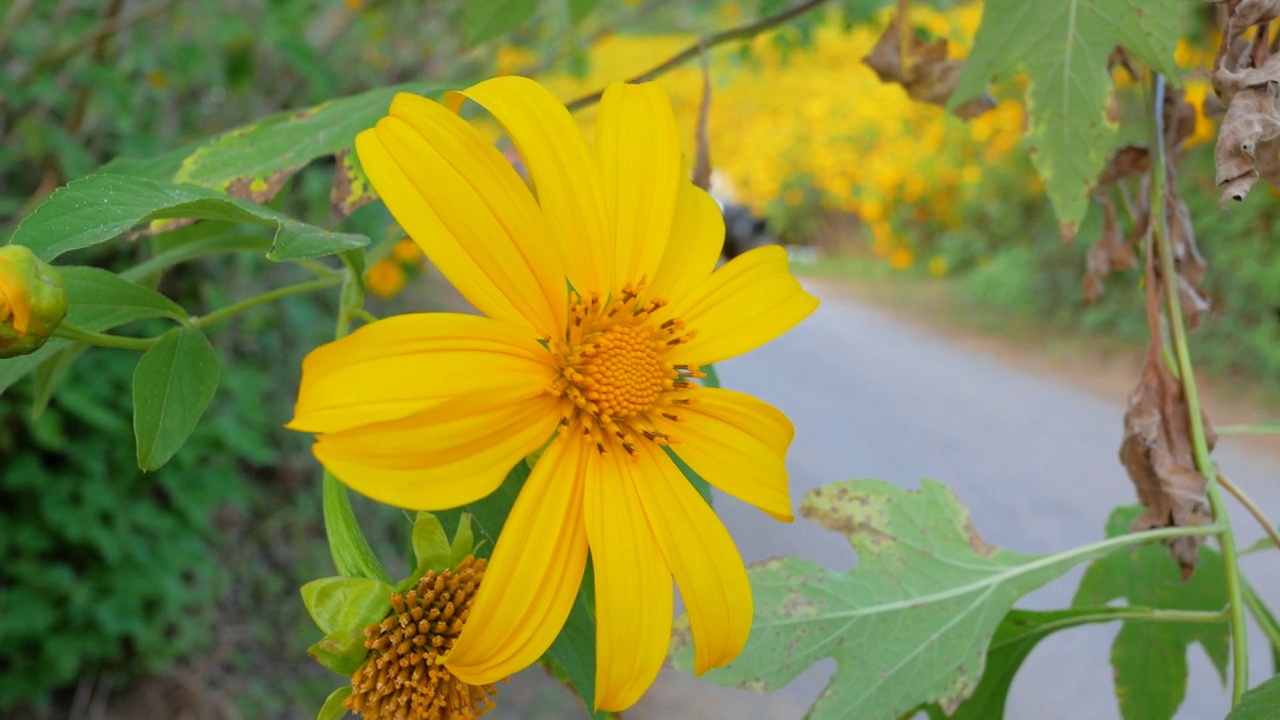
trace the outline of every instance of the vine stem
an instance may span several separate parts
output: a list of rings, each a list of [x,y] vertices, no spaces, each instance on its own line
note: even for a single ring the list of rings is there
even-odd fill
[[[1263,512],[1250,497],[1219,472],[1218,481],[1225,490],[1236,498],[1263,528],[1274,544],[1280,549],[1280,533]]]
[[[715,33],[691,45],[650,69],[626,80],[629,83],[640,83],[655,79],[678,66],[693,59],[712,47],[735,40],[748,39],[766,30],[785,23],[826,3],[829,0],[807,0],[777,13],[760,19],[752,23]],[[605,90],[600,90],[578,98],[567,104],[568,111],[574,112],[599,102]]]
[[[1178,294],[1172,249],[1170,245],[1167,218],[1163,206],[1165,181],[1167,177],[1167,161],[1164,142],[1163,111],[1166,88],[1164,75],[1154,73],[1153,131],[1151,141],[1155,154],[1150,194],[1150,217],[1153,223],[1152,230],[1159,256],[1169,325],[1187,407],[1193,451],[1197,468],[1207,480],[1207,496],[1216,522],[1221,528],[1219,535],[1225,571],[1230,611],[1233,659],[1232,706],[1237,706],[1248,687],[1248,660],[1246,610],[1234,534],[1214,464],[1211,457]],[[1157,278],[1151,277],[1147,282],[1154,283]]]

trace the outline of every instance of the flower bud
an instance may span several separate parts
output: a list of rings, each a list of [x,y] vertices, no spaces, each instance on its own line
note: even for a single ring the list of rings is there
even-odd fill
[[[28,354],[40,348],[62,321],[67,311],[67,295],[64,281],[52,267],[38,258],[27,247],[16,245],[0,246],[0,358],[8,358]]]

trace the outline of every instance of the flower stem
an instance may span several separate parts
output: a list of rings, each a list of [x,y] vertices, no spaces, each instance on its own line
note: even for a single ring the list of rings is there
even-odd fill
[[[1280,548],[1280,532],[1250,497],[1219,472],[1218,478],[1220,485],[1239,501],[1262,527],[1275,545]]]
[[[275,289],[240,301],[193,320],[193,325],[198,328],[205,328],[250,308],[294,295],[306,293],[335,286],[342,282],[344,276],[340,273],[335,273],[328,276],[308,281],[280,287]]]
[[[1208,444],[1178,293],[1176,271],[1169,239],[1168,222],[1163,206],[1165,182],[1167,178],[1167,161],[1164,142],[1163,113],[1165,90],[1165,78],[1156,72],[1153,109],[1154,119],[1151,145],[1155,151],[1150,194],[1150,217],[1161,268],[1167,315],[1187,407],[1193,452],[1197,468],[1207,480],[1208,499],[1217,524],[1221,526],[1219,537],[1225,569],[1231,624],[1233,661],[1232,706],[1237,706],[1248,687],[1248,655],[1244,597],[1234,534]],[[1147,282],[1157,282],[1152,276]]]
[[[63,321],[54,332],[54,336],[101,347],[144,351],[149,349],[157,343],[160,338],[136,338],[89,331],[79,327],[67,321]]]

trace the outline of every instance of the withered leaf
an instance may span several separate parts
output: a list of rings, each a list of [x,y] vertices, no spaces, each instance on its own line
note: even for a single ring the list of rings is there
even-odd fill
[[[1159,337],[1152,338],[1140,384],[1130,397],[1124,420],[1125,432],[1119,455],[1146,511],[1134,522],[1133,531],[1172,526],[1185,527],[1200,526],[1211,523],[1213,519],[1207,500],[1207,480],[1196,468],[1193,456],[1187,407],[1181,385],[1164,364],[1158,349],[1161,342]],[[1199,536],[1172,539],[1166,543],[1173,558],[1181,566],[1184,578],[1193,572],[1198,558]],[[1214,440],[1210,429],[1210,447]]]
[[[1082,281],[1086,302],[1093,304],[1104,292],[1104,280],[1113,271],[1129,269],[1137,265],[1137,256],[1132,244],[1124,236],[1120,228],[1114,203],[1110,198],[1104,196],[1101,200],[1104,211],[1101,235],[1086,254],[1086,271]]]
[[[1149,150],[1145,147],[1130,145],[1125,145],[1115,152],[1107,167],[1099,178],[1098,187],[1104,187],[1115,183],[1125,178],[1136,175],[1141,175],[1149,172],[1151,166]]]
[[[1280,93],[1280,82],[1269,82],[1261,87],[1248,87],[1238,91],[1232,99],[1222,122],[1215,150],[1216,174],[1216,185],[1222,189],[1221,203],[1225,205],[1227,200],[1243,201],[1259,175],[1255,167],[1255,157],[1259,146],[1280,138],[1280,107],[1276,106]]]
[[[903,67],[903,54],[900,41],[899,18],[895,15],[871,51],[863,60],[883,82],[894,82],[902,85],[910,97],[918,101],[945,106],[955,88],[963,67],[963,60],[948,59],[948,42],[944,38],[928,43],[912,33],[910,47],[906,50],[907,67]],[[995,107],[995,100],[988,92],[957,106],[955,114],[969,120]]]
[[[331,216],[340,222],[356,210],[378,199],[377,195],[354,154],[348,149],[343,149],[334,155],[335,163],[334,177],[330,193],[330,204]]]

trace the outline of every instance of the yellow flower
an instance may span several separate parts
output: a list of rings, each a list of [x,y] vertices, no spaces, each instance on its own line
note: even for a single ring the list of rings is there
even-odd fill
[[[485,575],[486,560],[468,557],[452,570],[428,571],[411,590],[391,596],[392,612],[380,622],[364,627],[366,658],[352,677],[352,692],[343,705],[370,720],[382,718],[405,718],[409,720],[474,720],[494,708],[493,696],[498,692],[492,684],[472,685],[457,679],[437,661],[451,650],[468,619],[471,606]]]
[[[407,280],[405,272],[401,265],[392,258],[383,258],[367,269],[365,276],[365,285],[368,291],[380,298],[385,300],[394,297],[405,287]]]
[[[736,658],[749,632],[753,606],[744,566],[726,529],[667,454],[672,450],[710,483],[784,521],[792,520],[784,458],[794,430],[783,414],[748,394],[698,386],[699,367],[747,352],[791,328],[818,306],[788,271],[786,252],[775,246],[752,250],[715,270],[725,231],[716,202],[682,176],[677,122],[659,85],[610,85],[600,104],[592,149],[568,112],[546,89],[526,78],[503,76],[447,96],[447,107],[408,93],[395,97],[389,115],[355,141],[362,165],[395,218],[462,294],[487,317],[442,313],[403,315],[374,323],[307,356],[292,429],[317,433],[314,454],[341,481],[376,500],[411,509],[442,509],[473,502],[496,489],[513,466],[551,440],[520,492],[495,548],[467,625],[443,663],[454,676],[471,685],[491,683],[536,662],[557,636],[577,596],[589,550],[593,559],[597,621],[597,708],[616,711],[631,706],[655,679],[666,654],[671,629],[674,576],[690,616],[699,674]],[[527,165],[537,198],[498,150],[455,113],[465,98],[482,105],[502,126]]]
[[[392,256],[402,264],[411,265],[419,263],[424,258],[421,250],[413,240],[402,240],[396,244],[392,250]]]
[[[914,263],[914,253],[910,250],[906,248],[898,248],[889,254],[888,261],[892,268],[899,271],[903,271],[911,268]]]

